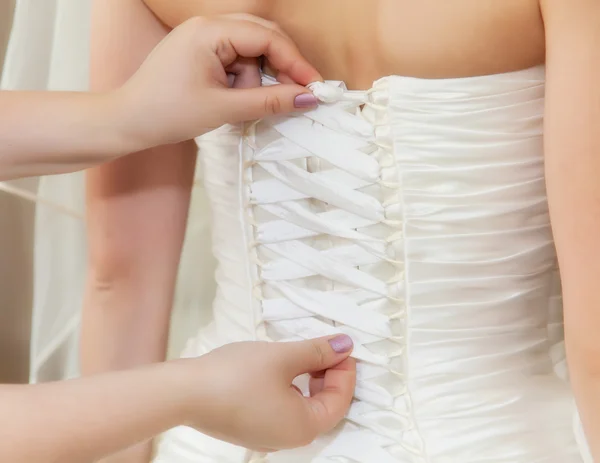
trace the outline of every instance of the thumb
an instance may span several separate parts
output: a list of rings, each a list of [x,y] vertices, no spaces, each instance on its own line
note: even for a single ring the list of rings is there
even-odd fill
[[[282,343],[278,345],[281,346],[282,362],[289,373],[292,379],[302,374],[317,372],[331,368],[337,365],[343,361],[351,354],[353,347],[353,342],[351,338],[344,334],[313,339],[298,342]]]
[[[276,114],[284,114],[296,111],[311,109],[317,106],[318,100],[313,94],[304,87],[294,84],[281,84],[268,86],[249,88],[235,88],[223,90],[220,106],[228,111],[228,118],[232,123],[259,119]]]

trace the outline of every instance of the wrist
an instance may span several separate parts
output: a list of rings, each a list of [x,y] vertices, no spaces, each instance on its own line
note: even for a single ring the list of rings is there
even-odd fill
[[[194,384],[187,373],[188,368],[182,365],[180,360],[163,362],[152,366],[155,384],[159,384],[160,397],[158,397],[156,403],[161,403],[164,408],[165,423],[168,424],[168,428],[184,425],[188,422],[190,413],[190,402]]]
[[[160,95],[153,95],[149,97],[147,92],[143,88],[139,88],[139,83],[131,79],[119,88],[112,91],[109,96],[118,120],[120,137],[136,147],[136,151],[141,151],[173,142],[167,137],[164,123],[160,123],[166,115],[156,111],[161,105],[156,102],[160,99]]]
[[[212,389],[214,384],[210,377],[210,367],[207,361],[206,355],[192,358],[184,358],[168,362],[173,367],[178,369],[179,386],[177,408],[178,411],[177,416],[180,425],[189,426],[202,429],[209,431],[211,427],[212,416],[214,416],[214,409],[217,409],[217,417],[220,406]]]
[[[139,110],[133,102],[131,102],[123,88],[110,91],[100,94],[100,108],[98,112],[107,121],[108,129],[111,146],[110,150],[120,156],[144,150],[157,146],[146,136],[144,136],[144,131],[140,129],[140,119],[149,116],[141,114]]]

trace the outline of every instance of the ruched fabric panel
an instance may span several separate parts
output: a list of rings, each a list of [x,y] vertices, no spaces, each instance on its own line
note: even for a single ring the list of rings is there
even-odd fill
[[[556,373],[564,370],[560,293],[544,183],[542,140],[544,70],[536,68],[514,73],[465,79],[429,80],[386,76],[367,91],[348,91],[341,82],[317,83],[309,86],[324,104],[306,113],[258,121],[241,128],[226,128],[212,141],[214,149],[204,152],[205,176],[214,214],[215,253],[219,263],[215,323],[189,342],[185,355],[199,355],[227,342],[250,339],[284,342],[343,332],[353,337],[359,372],[355,398],[345,421],[332,433],[303,448],[263,456],[211,439],[184,427],[167,433],[156,461],[162,463],[581,463],[572,430],[573,402],[566,384]]]

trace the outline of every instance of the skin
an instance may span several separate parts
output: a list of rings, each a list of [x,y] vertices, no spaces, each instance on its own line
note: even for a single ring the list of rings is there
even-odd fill
[[[600,324],[600,298],[597,281],[600,269],[600,244],[597,239],[600,228],[600,185],[597,179],[600,172],[600,88],[598,84],[600,77],[600,62],[597,57],[600,46],[600,4],[592,0],[581,0],[568,4],[555,0],[544,0],[543,7],[548,34],[547,81],[545,132],[546,173],[549,205],[562,279],[565,325],[565,337],[571,381],[594,459],[600,462],[600,339],[597,334],[597,328]]]
[[[175,425],[186,425],[229,442],[263,451],[302,446],[314,439],[318,434],[329,431],[343,418],[351,402],[356,379],[355,362],[347,357],[353,348],[351,339],[345,335],[293,343],[277,344],[257,342],[230,344],[201,357],[55,383],[28,385],[0,385],[0,460],[18,463],[91,462],[149,439]],[[246,75],[239,64],[265,54],[293,81],[305,84],[320,77],[289,39],[253,22],[243,20],[194,18],[180,25],[160,43],[131,78],[115,89],[94,93],[42,92],[0,92],[0,178],[69,172],[119,158],[134,150],[146,149],[167,142],[184,140],[224,123],[247,120],[296,109],[297,96],[313,98],[304,87],[292,83],[271,88],[228,88]],[[303,397],[292,383],[294,377],[310,372],[310,397]],[[269,413],[257,418],[258,408],[269,407]],[[232,80],[226,75],[229,71],[237,73]]]
[[[298,2],[283,0],[143,0],[165,24],[171,27],[192,16],[243,13],[253,14],[275,22],[289,35],[309,61],[328,79],[344,80],[351,88],[369,88],[374,80],[387,75],[401,75],[431,78],[458,77],[505,72],[529,67],[544,62],[544,30],[538,0],[462,0],[447,2],[436,0],[424,0],[417,2],[405,0],[305,0]]]
[[[355,383],[355,362],[347,357],[351,351],[336,354],[325,337],[316,340],[285,344],[280,346],[270,343],[251,342],[230,344],[201,357],[151,365],[134,370],[115,372],[68,381],[33,385],[0,385],[0,459],[16,463],[89,463],[152,437],[175,426],[186,425],[217,438],[260,451],[270,451],[307,445],[320,433],[330,431],[342,419],[350,403]],[[291,385],[294,377],[310,371],[314,376],[311,380],[312,397],[304,397]]]
[[[594,0],[461,0],[450,2],[435,0],[304,0],[300,2],[285,0],[98,0],[96,14],[122,15],[126,9],[137,9],[123,20],[133,35],[112,29],[113,40],[120,44],[109,52],[114,61],[94,70],[94,82],[116,83],[115,72],[124,78],[136,63],[120,64],[129,54],[143,55],[145,47],[169,28],[192,16],[249,13],[277,22],[326,79],[345,80],[350,88],[368,88],[376,78],[394,74],[428,78],[460,77],[508,72],[547,62],[545,149],[549,205],[562,278],[566,341],[572,383],[594,456],[600,460],[600,342],[595,331],[600,322],[600,296],[597,290],[597,277],[600,273],[600,181],[600,140],[596,130],[600,125],[600,67],[598,57],[600,46],[600,4]],[[118,165],[89,174],[90,247],[100,258],[92,260],[86,305],[88,342],[102,347],[117,346],[108,353],[83,356],[86,369],[108,369],[138,364],[164,356],[167,323],[184,229],[193,161],[193,148],[163,147],[146,160],[141,174],[137,154]],[[116,227],[123,232],[111,241],[101,238]],[[143,330],[133,327],[132,320],[145,320]],[[147,204],[152,204],[152,213],[137,213]],[[97,28],[95,34],[100,40],[107,32]]]
[[[248,20],[225,19],[217,20],[194,18],[179,27],[166,37],[130,79],[115,89],[93,93],[0,91],[0,180],[29,176],[73,172],[123,157],[132,151],[155,147],[171,141],[183,141],[216,128],[227,122],[250,120],[272,113],[298,111],[295,105],[297,96],[312,97],[311,93],[295,82],[310,82],[321,78],[317,71],[304,60],[292,42],[282,35],[273,36],[272,30]],[[233,84],[239,80],[249,81],[243,68],[244,63],[266,52],[286,70],[290,84],[269,88],[230,88],[229,73],[237,72]],[[146,114],[155,114],[149,119]]]

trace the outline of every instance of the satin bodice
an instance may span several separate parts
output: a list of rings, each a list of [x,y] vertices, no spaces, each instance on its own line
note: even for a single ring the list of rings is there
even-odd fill
[[[566,383],[555,373],[562,368],[560,288],[545,191],[542,140],[545,71],[540,67],[507,74],[462,79],[428,80],[394,76],[381,79],[368,91],[349,91],[338,81],[310,87],[324,104],[304,114],[270,118],[240,127],[227,126],[199,140],[206,187],[212,203],[214,252],[219,262],[213,324],[189,341],[184,356],[199,355],[225,343],[243,340],[289,341],[343,332],[353,337],[359,373],[355,399],[345,420],[335,432],[302,449],[262,456],[209,438],[184,427],[166,434],[157,462],[268,463],[575,463],[582,461],[571,429],[573,405]]]

